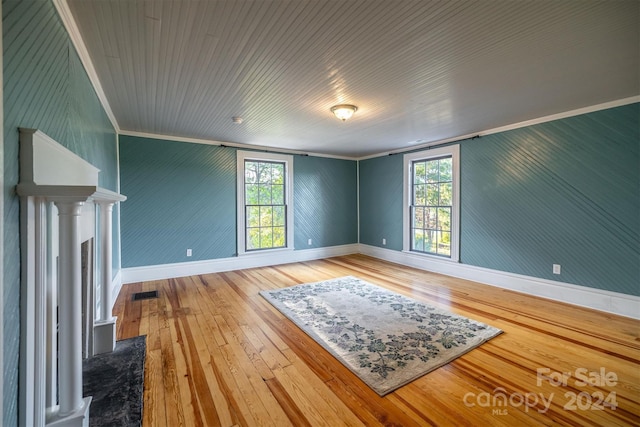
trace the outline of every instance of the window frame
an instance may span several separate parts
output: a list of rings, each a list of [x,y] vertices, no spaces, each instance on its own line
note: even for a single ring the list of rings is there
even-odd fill
[[[247,255],[254,255],[282,251],[290,251],[294,249],[293,199],[293,156],[284,154],[247,151],[237,150],[237,220],[236,224],[237,236],[237,250],[238,256]],[[284,247],[259,249],[246,250],[246,234],[247,232],[245,194],[245,160],[260,162],[272,162],[284,163],[285,167],[285,171],[284,175],[285,181],[285,234],[286,246]]]
[[[459,262],[460,226],[460,175],[459,144],[455,144],[447,146],[424,150],[417,152],[405,154],[403,157],[403,252],[446,261]],[[435,159],[450,156],[452,159],[452,192],[450,252],[450,256],[422,252],[411,250],[411,206],[413,198],[412,188],[413,174],[412,166],[414,162]]]

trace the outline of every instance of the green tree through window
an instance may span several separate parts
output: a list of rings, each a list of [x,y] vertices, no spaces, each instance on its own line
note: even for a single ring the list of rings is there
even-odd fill
[[[452,156],[440,158],[414,161],[412,165],[412,177],[411,192],[412,196],[411,207],[411,250],[450,257],[451,251],[451,226],[452,204]]]
[[[281,162],[245,160],[244,165],[245,222],[246,238],[246,251],[265,249],[283,248],[287,246],[286,237],[286,214],[285,163]]]

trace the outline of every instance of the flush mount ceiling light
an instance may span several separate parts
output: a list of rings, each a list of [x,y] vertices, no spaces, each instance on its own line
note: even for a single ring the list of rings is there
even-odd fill
[[[357,111],[357,107],[353,105],[347,104],[342,104],[331,107],[331,112],[339,119],[344,122],[348,119]]]
[[[233,116],[232,119],[233,123],[238,124],[242,124],[243,120],[243,118],[238,116]]]

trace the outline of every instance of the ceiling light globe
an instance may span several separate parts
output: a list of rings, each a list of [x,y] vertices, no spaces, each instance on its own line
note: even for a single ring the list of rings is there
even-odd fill
[[[342,104],[331,107],[331,112],[339,119],[344,122],[348,119],[357,111],[357,107],[353,105],[347,104]]]

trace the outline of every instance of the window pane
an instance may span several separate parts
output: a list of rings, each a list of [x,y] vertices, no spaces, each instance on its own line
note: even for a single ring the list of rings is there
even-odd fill
[[[452,202],[452,186],[451,181],[447,183],[443,183],[439,184],[439,199],[440,197],[439,206],[451,206]]]
[[[425,162],[417,162],[419,163],[414,163],[414,173],[413,180],[414,184],[421,184],[426,182],[426,166]]]
[[[258,174],[259,183],[270,183],[271,181],[271,163],[265,163],[262,162],[258,163]]]
[[[285,228],[284,226],[282,227],[274,227],[273,230],[273,247],[286,247]]]
[[[426,205],[431,206],[436,206],[438,205],[439,197],[438,195],[439,193],[437,184],[428,184],[427,187],[427,201]]]
[[[437,228],[441,230],[448,231],[450,231],[450,208],[438,208],[437,213],[438,218],[437,219]]]
[[[247,215],[247,219],[246,219],[248,228],[249,227],[258,227],[260,223],[260,208],[256,206],[249,206],[251,207],[247,207],[246,211]]]
[[[426,205],[426,202],[425,185],[415,185],[414,188],[414,205],[418,206],[422,206]]]
[[[424,252],[436,253],[436,248],[437,244],[436,237],[436,231],[434,230],[426,230],[425,233],[425,247]]]
[[[260,229],[258,228],[249,228],[247,229],[247,233],[246,242],[247,250],[258,249],[260,248]]]
[[[419,207],[413,208],[414,210],[413,219],[413,223],[412,227],[417,228],[421,228],[419,229],[425,228],[424,223],[424,214],[425,208]]]
[[[254,184],[249,184],[245,185],[245,204],[250,205],[257,205],[259,201],[258,195],[259,193],[258,185]]]
[[[270,205],[272,204],[271,193],[271,188],[272,188],[270,184],[260,184],[259,187],[259,204],[264,205]]]
[[[413,229],[413,236],[412,249],[418,251],[424,251],[424,231],[421,229]]]
[[[439,180],[440,182],[447,181],[452,181],[452,160],[449,156],[449,158],[444,158],[439,160],[439,169],[440,175]]]
[[[275,205],[283,205],[285,204],[284,195],[284,185],[273,185],[271,189],[272,193],[272,203]]]
[[[245,183],[256,183],[257,179],[258,163],[255,162],[245,161]]]
[[[436,182],[438,182],[438,160],[434,160],[426,162],[427,176],[427,181],[431,183]]]
[[[265,228],[260,228],[260,248],[269,248],[273,247],[273,231],[271,227],[263,227]]]
[[[284,227],[285,223],[285,207],[283,206],[274,206],[273,209],[273,225],[276,226],[280,226]]]
[[[261,206],[260,209],[260,226],[263,227],[271,227],[273,224],[273,210],[271,206]]]
[[[450,254],[450,232],[444,232],[444,231],[438,233],[438,252],[436,253],[449,256]]]
[[[285,173],[284,168],[284,164],[280,163],[272,163],[272,175],[271,182],[274,184],[280,185],[284,185],[284,177]]]
[[[437,218],[436,213],[437,209],[435,208],[428,208],[426,211],[426,215],[427,223],[425,228],[433,229],[437,228]]]

